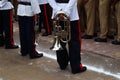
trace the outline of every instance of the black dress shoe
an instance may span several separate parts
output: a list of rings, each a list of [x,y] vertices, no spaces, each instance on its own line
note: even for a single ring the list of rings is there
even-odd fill
[[[71,72],[74,74],[84,72],[87,70],[87,67],[83,66],[81,66],[83,64],[80,64],[80,68],[79,70],[73,71]]]
[[[86,34],[81,37],[84,39],[92,39],[94,37],[92,35],[88,35]]]
[[[21,56],[27,56],[29,54],[21,54]]]
[[[116,40],[114,40],[113,39],[112,44],[116,45],[120,45],[120,41]]]
[[[100,42],[107,42],[107,38],[97,38],[93,41]]]
[[[17,45],[7,45],[6,44],[5,49],[16,49],[20,47]]]
[[[4,46],[4,42],[5,40],[3,39],[5,38],[0,36],[0,47],[3,47]]]
[[[46,32],[41,35],[43,36],[48,36],[48,32],[47,34]]]
[[[34,59],[43,57],[43,53],[40,53],[34,56],[30,56],[30,59]]]
[[[93,37],[97,37],[98,34],[96,33],[94,33]]]
[[[4,45],[4,43],[0,43],[0,47],[3,47]]]
[[[114,36],[112,35],[107,35],[107,38],[112,39],[114,39]]]

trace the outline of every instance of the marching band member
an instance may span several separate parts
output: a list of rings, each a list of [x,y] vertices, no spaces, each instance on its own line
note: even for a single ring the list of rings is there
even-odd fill
[[[11,0],[0,0],[0,46],[4,46],[5,44],[5,49],[13,49],[20,48],[18,46],[14,44],[13,35],[13,29],[12,16],[12,12],[13,6],[10,1]]]
[[[31,60],[32,59],[39,58],[43,56],[43,55],[42,53],[38,53],[35,48],[35,40],[34,25],[34,20],[35,22],[34,17],[34,15],[37,15],[41,12],[39,7],[38,0],[18,0],[18,7],[17,11],[19,26],[20,39],[21,49],[21,56],[27,56],[25,55],[29,54]]]
[[[81,59],[81,38],[80,25],[78,13],[77,6],[77,0],[48,0],[49,3],[53,9],[52,18],[53,19],[56,13],[62,10],[63,11],[70,17],[71,33],[71,39],[68,43],[68,49],[69,47],[68,51],[69,50],[68,52],[66,47],[62,50],[57,50],[56,53],[57,57],[57,61],[60,67],[60,69],[65,70],[68,65],[69,60],[70,62],[70,64],[72,71],[73,74],[82,72],[86,71],[87,68],[84,66],[82,66]],[[66,45],[64,42],[62,46]]]

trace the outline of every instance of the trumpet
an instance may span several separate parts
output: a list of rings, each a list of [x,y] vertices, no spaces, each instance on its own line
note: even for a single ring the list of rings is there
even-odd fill
[[[55,51],[58,50],[62,50],[63,48],[61,44],[61,42],[66,43],[68,43],[69,39],[70,41],[71,36],[70,32],[71,33],[70,29],[71,31],[70,26],[70,20],[69,16],[66,15],[68,14],[64,13],[66,12],[60,11],[58,12],[57,12],[53,20],[53,27],[54,37],[54,41],[53,45],[50,49]]]

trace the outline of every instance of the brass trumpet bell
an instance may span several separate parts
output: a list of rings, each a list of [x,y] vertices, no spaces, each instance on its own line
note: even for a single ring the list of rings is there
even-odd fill
[[[63,49],[60,43],[60,41],[57,35],[56,37],[55,35],[54,39],[54,43],[52,47],[50,49],[54,51],[61,50]]]

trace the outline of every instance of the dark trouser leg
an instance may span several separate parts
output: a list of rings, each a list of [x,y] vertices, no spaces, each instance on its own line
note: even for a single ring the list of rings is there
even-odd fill
[[[81,50],[81,38],[80,29],[80,25],[78,25],[78,21],[72,21],[71,24],[71,39],[69,43],[69,51],[70,63],[72,71],[73,72],[79,71],[80,70],[81,56],[80,54]]]
[[[4,26],[2,27],[4,27],[5,35],[5,45],[8,46],[13,46],[14,45],[13,36],[13,29],[12,16],[12,10],[5,10],[4,13],[4,17],[3,22]]]
[[[35,47],[35,38],[34,25],[34,18],[32,17],[26,17],[26,36],[27,40],[28,52],[31,58],[32,57],[33,57],[37,55]]]
[[[40,5],[41,13],[39,15],[39,30],[41,30],[42,25],[40,24],[43,24],[43,28],[45,29],[45,33],[42,35],[46,35],[46,36],[50,34],[51,34],[51,24],[50,26],[51,19],[51,15],[48,13],[50,13],[49,10],[50,12],[49,7],[50,7],[49,4],[42,4],[44,5]]]
[[[66,48],[65,47],[66,44],[62,43],[61,44],[64,49],[62,50],[60,50],[56,51],[57,59],[57,61],[61,69],[65,69],[67,67],[69,59],[69,56]]]
[[[3,18],[3,14],[1,10],[0,13],[0,46],[3,46],[4,45],[4,41],[3,30],[3,19],[2,21]]]
[[[29,54],[31,58],[32,57],[36,55],[35,44],[34,45],[35,40],[34,27],[34,18],[32,17],[23,17],[19,16],[19,21],[20,35],[21,49],[21,53],[24,54]]]
[[[24,55],[28,54],[28,47],[27,40],[26,29],[27,31],[25,24],[26,19],[23,17],[18,16],[20,17],[18,17],[19,21],[18,19],[19,24],[19,28],[20,40],[21,50],[21,54]]]
[[[44,27],[43,25],[44,17],[44,10],[43,5],[40,5],[41,13],[39,13],[39,32],[41,32],[43,26]]]
[[[49,13],[50,13],[49,10],[49,6],[50,8],[49,4],[44,4],[43,9],[44,7],[44,23],[45,29],[47,34],[51,34],[51,26],[50,25],[51,17]]]

